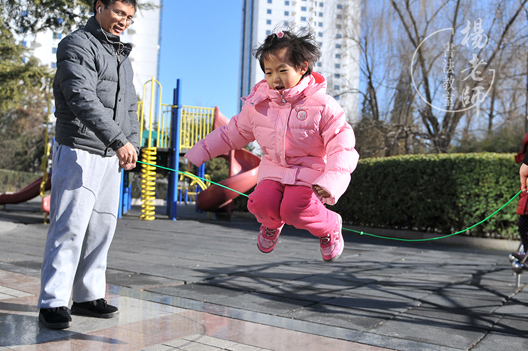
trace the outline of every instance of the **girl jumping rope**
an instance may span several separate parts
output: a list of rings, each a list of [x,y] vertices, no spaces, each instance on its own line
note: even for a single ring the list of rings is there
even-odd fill
[[[350,174],[356,167],[359,157],[355,147],[355,137],[351,126],[347,123],[344,112],[334,98],[326,94],[326,82],[324,76],[312,71],[321,54],[311,32],[295,34],[290,31],[280,31],[268,36],[263,44],[254,52],[266,77],[254,86],[250,95],[242,99],[245,104],[240,113],[232,118],[227,126],[217,129],[196,144],[184,157],[197,166],[210,159],[234,149],[240,149],[256,139],[264,154],[259,168],[257,186],[249,196],[247,208],[261,224],[256,244],[262,253],[270,253],[275,247],[284,224],[307,230],[320,239],[320,248],[324,262],[331,262],[337,259],[343,251],[342,220],[340,215],[326,208],[324,204],[334,205],[346,190],[350,181]]]

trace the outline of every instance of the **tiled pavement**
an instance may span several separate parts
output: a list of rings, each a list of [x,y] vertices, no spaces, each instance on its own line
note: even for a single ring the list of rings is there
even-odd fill
[[[505,251],[447,245],[438,242],[412,244],[345,234],[346,248],[341,258],[333,264],[323,264],[318,251],[318,241],[307,233],[287,227],[275,251],[267,256],[256,249],[257,223],[245,217],[238,217],[229,222],[222,222],[194,212],[191,206],[181,207],[178,221],[171,221],[163,216],[152,222],[140,221],[134,210],[119,221],[117,233],[109,253],[107,299],[121,309],[119,317],[107,320],[73,316],[73,327],[62,331],[51,331],[38,324],[36,302],[39,286],[39,272],[47,226],[43,224],[40,214],[32,212],[31,203],[0,210],[0,350],[328,350],[524,350],[527,344],[528,314],[528,292],[524,288],[527,277],[522,276],[520,289],[516,287]]]

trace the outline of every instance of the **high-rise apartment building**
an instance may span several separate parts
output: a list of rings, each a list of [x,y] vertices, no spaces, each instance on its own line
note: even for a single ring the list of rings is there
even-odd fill
[[[309,28],[313,31],[321,49],[322,55],[314,70],[325,76],[328,85],[327,93],[335,97],[346,111],[349,122],[355,122],[357,118],[359,78],[359,65],[360,53],[358,45],[360,25],[360,0],[244,0],[243,5],[242,34],[239,92],[240,97],[248,95],[255,84],[265,77],[258,62],[252,55],[253,50],[265,41],[266,36],[278,30],[290,27],[298,31],[304,28]]]

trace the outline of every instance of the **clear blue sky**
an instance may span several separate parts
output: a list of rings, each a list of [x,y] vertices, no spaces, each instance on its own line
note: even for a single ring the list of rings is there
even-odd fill
[[[160,61],[160,74],[159,79],[163,89],[162,103],[172,103],[172,96],[176,83],[176,79],[180,79],[181,91],[181,104],[186,105],[205,107],[211,107],[218,106],[221,112],[229,118],[237,113],[239,65],[241,32],[242,0],[164,0],[164,8],[162,14]]]

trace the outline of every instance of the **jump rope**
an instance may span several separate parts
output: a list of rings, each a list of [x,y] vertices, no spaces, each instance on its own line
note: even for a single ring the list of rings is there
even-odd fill
[[[343,227],[342,230],[353,232],[361,235],[365,235],[382,239],[399,241],[412,242],[420,242],[436,240],[447,238],[453,236],[464,233],[473,228],[485,222],[495,215],[499,212],[509,204],[516,198],[521,194],[522,190],[521,190],[502,206],[484,219],[477,223],[463,230],[450,234],[438,237],[433,238],[419,239],[406,239],[382,236],[346,228]],[[221,187],[236,193],[243,196],[248,197],[248,195],[235,190],[223,185],[201,177],[195,175],[191,173],[177,170],[157,165],[144,162],[138,160],[135,162],[142,164],[180,173],[191,178],[195,178]]]

